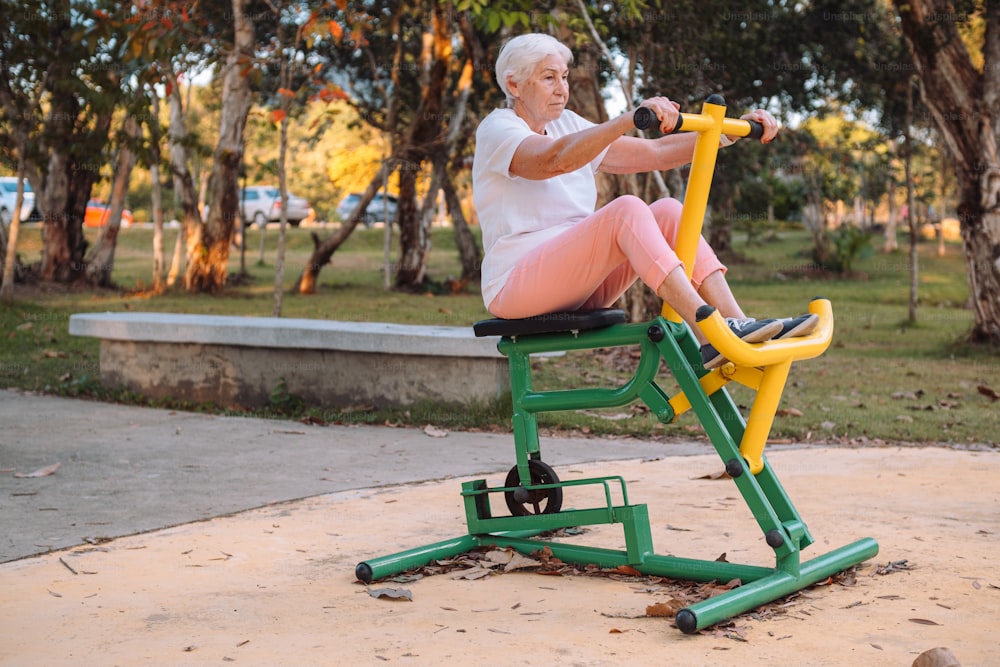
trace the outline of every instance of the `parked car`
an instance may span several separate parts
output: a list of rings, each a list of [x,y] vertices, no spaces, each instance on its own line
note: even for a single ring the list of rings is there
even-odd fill
[[[13,212],[16,206],[17,186],[17,177],[0,177],[0,222],[8,226],[13,219]],[[29,183],[26,179],[24,182],[23,197],[20,219],[22,221],[28,220],[31,215],[35,205],[35,195]]]
[[[376,222],[385,220],[387,210],[389,220],[397,223],[398,207],[396,196],[377,193],[366,209],[361,218],[362,223],[370,227]],[[357,207],[362,197],[362,193],[350,193],[342,199],[337,208],[337,213],[342,221],[346,221]]]
[[[271,186],[250,186],[243,190],[242,213],[247,224],[252,223],[261,228],[269,222],[278,222],[281,218],[281,201],[279,188]],[[288,196],[287,219],[292,226],[298,226],[302,220],[308,217],[311,211],[308,201],[289,192]]]
[[[84,225],[88,227],[102,227],[107,224],[110,214],[110,208],[108,205],[96,200],[89,200],[85,214]],[[134,218],[132,212],[127,209],[123,209],[120,223],[121,227],[130,227],[134,222]]]

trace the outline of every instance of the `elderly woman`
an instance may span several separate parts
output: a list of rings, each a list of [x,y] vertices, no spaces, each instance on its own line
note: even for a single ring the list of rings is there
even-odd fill
[[[566,46],[546,34],[526,34],[509,40],[496,60],[496,77],[507,99],[507,108],[494,110],[479,125],[473,168],[474,201],[482,228],[485,253],[482,274],[482,294],[487,308],[494,316],[511,319],[556,312],[610,307],[639,278],[686,320],[701,344],[703,361],[708,369],[726,362],[694,326],[696,309],[707,303],[717,308],[735,334],[748,342],[806,334],[816,327],[817,316],[761,320],[746,317],[725,280],[726,268],[704,240],[700,240],[690,282],[674,249],[682,205],[676,199],[662,199],[649,205],[635,196],[621,196],[597,211],[595,172],[632,173],[675,168],[691,161],[696,137],[692,134],[667,135],[652,141],[624,135],[634,127],[632,110],[598,125],[565,108],[569,97],[568,68],[572,55]],[[665,97],[654,97],[641,102],[655,114],[663,130],[676,126],[679,105]],[[763,109],[744,115],[764,125],[763,143],[771,142],[777,134],[777,121]]]

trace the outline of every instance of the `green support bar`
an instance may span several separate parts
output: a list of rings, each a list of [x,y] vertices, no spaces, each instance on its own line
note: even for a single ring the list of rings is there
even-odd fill
[[[874,539],[865,538],[801,564],[798,577],[780,570],[772,570],[770,574],[695,604],[678,612],[676,622],[679,629],[686,633],[692,633],[760,606],[805,588],[877,555],[878,546]]]

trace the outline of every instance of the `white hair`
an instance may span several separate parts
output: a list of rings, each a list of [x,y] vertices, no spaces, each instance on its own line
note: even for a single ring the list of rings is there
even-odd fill
[[[516,83],[524,82],[532,73],[537,64],[546,57],[552,55],[561,56],[568,66],[572,61],[572,53],[569,48],[550,35],[542,33],[531,33],[514,37],[502,47],[495,64],[496,75],[499,85],[506,97],[508,107],[513,107],[514,99],[506,84],[509,77]]]

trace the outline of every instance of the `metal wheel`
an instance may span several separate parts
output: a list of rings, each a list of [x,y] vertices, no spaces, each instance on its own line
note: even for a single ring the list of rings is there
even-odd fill
[[[513,516],[523,516],[543,514],[553,514],[560,511],[563,499],[562,487],[537,490],[529,490],[522,487],[516,465],[508,473],[504,486],[509,487],[517,486],[521,488],[505,493],[505,500],[508,508]],[[530,485],[558,483],[559,479],[552,468],[540,460],[529,459]]]

